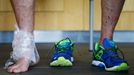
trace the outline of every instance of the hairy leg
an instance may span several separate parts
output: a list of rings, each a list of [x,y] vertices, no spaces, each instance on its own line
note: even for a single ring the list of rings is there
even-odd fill
[[[101,1],[102,11],[102,22],[101,31],[100,44],[102,44],[104,38],[107,38],[112,40],[113,38],[113,33],[115,29],[117,23],[121,12],[124,4],[125,0],[103,0]]]
[[[18,26],[21,31],[29,32],[29,33],[33,34],[34,26],[34,11],[33,13],[34,9],[34,0],[11,0],[12,5],[14,10],[16,19]],[[8,70],[8,72],[18,73],[27,71],[29,67],[29,60],[25,58],[21,57],[23,58],[18,59],[14,65],[8,67],[10,68],[6,69]]]

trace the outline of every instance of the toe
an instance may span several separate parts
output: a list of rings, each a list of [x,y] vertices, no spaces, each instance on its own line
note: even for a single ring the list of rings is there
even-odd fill
[[[9,72],[13,72],[14,69],[18,67],[18,65],[14,65],[10,66],[7,70]]]
[[[13,68],[13,73],[20,73],[21,71],[21,69],[19,68],[15,68],[14,70]]]

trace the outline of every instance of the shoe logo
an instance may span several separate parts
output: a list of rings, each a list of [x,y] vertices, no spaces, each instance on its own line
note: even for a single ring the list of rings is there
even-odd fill
[[[97,54],[96,52],[95,58],[99,60],[102,60],[101,55],[102,57],[103,51],[101,49]]]

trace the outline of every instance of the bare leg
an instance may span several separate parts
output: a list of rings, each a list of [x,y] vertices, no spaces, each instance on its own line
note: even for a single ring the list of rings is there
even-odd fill
[[[101,34],[100,43],[102,46],[103,39],[106,38],[111,39],[112,41],[113,37],[113,34],[114,30],[119,18],[121,12],[124,4],[125,0],[102,0],[101,4],[102,2],[101,6],[102,4],[102,19]]]
[[[33,13],[34,9],[34,0],[11,0],[12,5],[15,12],[16,19],[19,27],[20,29],[20,30],[32,32],[34,28],[34,11]]]
[[[18,24],[18,26],[21,31],[25,31],[28,32],[33,33],[34,25],[34,11],[33,13],[34,9],[34,0],[11,0],[12,5],[15,12],[16,19]],[[17,60],[16,64],[12,66],[11,65],[8,69],[8,72],[18,73],[27,71],[29,67],[29,61],[26,59],[22,57],[21,59]]]

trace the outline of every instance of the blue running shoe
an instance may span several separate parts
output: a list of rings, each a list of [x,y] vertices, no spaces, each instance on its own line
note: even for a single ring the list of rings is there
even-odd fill
[[[73,47],[74,45],[69,38],[65,38],[67,39],[64,39],[60,41],[56,44],[55,45],[55,51],[51,61],[50,66],[72,66],[73,65],[72,61],[73,63]]]
[[[122,53],[123,57],[123,58],[120,58],[117,52],[119,50],[120,52],[120,50],[114,42],[106,38],[105,38],[103,42],[103,47],[101,46],[97,43],[96,42],[95,49],[93,52],[93,58],[92,65],[102,68],[103,68],[107,71],[127,71],[129,67],[127,61],[124,60],[124,55]]]

